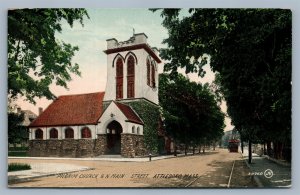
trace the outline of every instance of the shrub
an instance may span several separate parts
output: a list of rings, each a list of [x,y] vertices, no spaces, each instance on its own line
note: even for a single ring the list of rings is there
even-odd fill
[[[30,170],[31,168],[32,167],[28,164],[22,163],[10,163],[8,166],[8,172],[17,171],[26,170]]]
[[[29,156],[28,155],[27,151],[9,151],[8,154],[8,156],[12,156],[23,157]]]

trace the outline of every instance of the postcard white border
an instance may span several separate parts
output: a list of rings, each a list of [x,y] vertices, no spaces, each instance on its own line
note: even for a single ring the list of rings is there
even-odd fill
[[[300,160],[299,152],[300,142],[295,139],[300,138],[300,89],[300,39],[300,1],[296,0],[205,0],[118,0],[102,1],[90,0],[88,1],[78,0],[6,0],[1,0],[0,7],[0,98],[0,135],[1,139],[0,144],[1,160],[0,171],[1,175],[0,180],[0,194],[18,194],[22,193],[22,195],[49,194],[55,193],[58,194],[70,194],[75,195],[84,193],[95,194],[104,193],[117,194],[121,193],[125,195],[140,194],[164,193],[181,194],[197,194],[201,193],[210,194],[223,194],[237,195],[242,193],[246,195],[249,194],[259,194],[272,193],[272,195],[280,195],[284,193],[295,194],[300,194],[299,178],[300,174],[299,168]],[[71,7],[102,8],[110,8],[114,7],[121,8],[134,8],[173,7],[184,8],[190,7],[213,8],[281,8],[291,9],[293,13],[293,67],[292,71],[293,89],[292,98],[293,96],[292,115],[293,134],[292,177],[292,189],[241,189],[237,190],[215,189],[166,189],[131,189],[80,189],[76,188],[72,189],[7,189],[7,156],[7,118],[6,114],[7,68],[7,46],[6,42],[7,36],[7,9],[10,8],[47,8],[62,7],[67,8]]]

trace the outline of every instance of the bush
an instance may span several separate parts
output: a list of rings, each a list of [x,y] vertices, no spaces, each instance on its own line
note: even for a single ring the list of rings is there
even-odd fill
[[[25,157],[29,155],[28,154],[27,151],[9,151],[8,154],[8,156]]]
[[[10,163],[8,166],[8,172],[17,171],[26,170],[30,170],[31,168],[32,167],[28,164],[22,163]]]
[[[8,150],[11,151],[28,151],[28,147],[21,146],[23,147],[9,147]]]

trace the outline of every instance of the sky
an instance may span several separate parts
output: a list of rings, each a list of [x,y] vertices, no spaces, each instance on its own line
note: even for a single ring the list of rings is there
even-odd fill
[[[168,31],[161,25],[162,19],[159,12],[152,12],[147,9],[87,9],[90,19],[84,18],[84,27],[79,22],[75,22],[72,28],[64,21],[62,23],[62,33],[56,33],[56,38],[65,42],[79,47],[79,50],[72,59],[72,63],[78,63],[80,67],[81,77],[72,74],[72,81],[68,83],[68,89],[52,84],[50,87],[51,91],[57,96],[71,94],[78,94],[105,91],[107,73],[106,72],[107,61],[106,54],[102,51],[106,50],[106,39],[115,38],[119,41],[124,41],[129,39],[132,36],[134,28],[135,33],[145,33],[148,37],[148,42],[152,47],[163,48],[167,46],[162,44],[163,39],[168,38]],[[38,107],[45,109],[53,101],[44,98],[40,99],[36,99],[36,105],[31,104],[20,99],[16,103],[24,110],[30,110],[37,114],[38,112]],[[191,80],[202,83],[214,81],[214,73],[211,71],[209,66],[205,66],[206,75],[204,78],[200,78],[195,74],[189,74],[188,76]],[[229,118],[226,118],[225,122],[226,124],[225,130],[232,130],[233,127]],[[163,72],[163,63],[160,63],[158,68],[159,73]],[[226,104],[225,102],[221,105],[221,109],[226,112]],[[182,11],[181,16],[188,14],[186,11]],[[184,69],[179,71],[184,74]]]

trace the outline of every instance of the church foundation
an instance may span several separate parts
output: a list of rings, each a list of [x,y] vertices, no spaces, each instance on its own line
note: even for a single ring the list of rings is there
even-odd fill
[[[95,145],[94,153],[96,157],[97,156],[104,155],[106,153],[107,147],[107,135],[105,134],[98,134]]]
[[[146,150],[144,144],[144,140],[142,135],[128,134],[121,134],[121,154],[123,157],[127,157],[132,158],[138,156],[142,156],[146,155]]]

